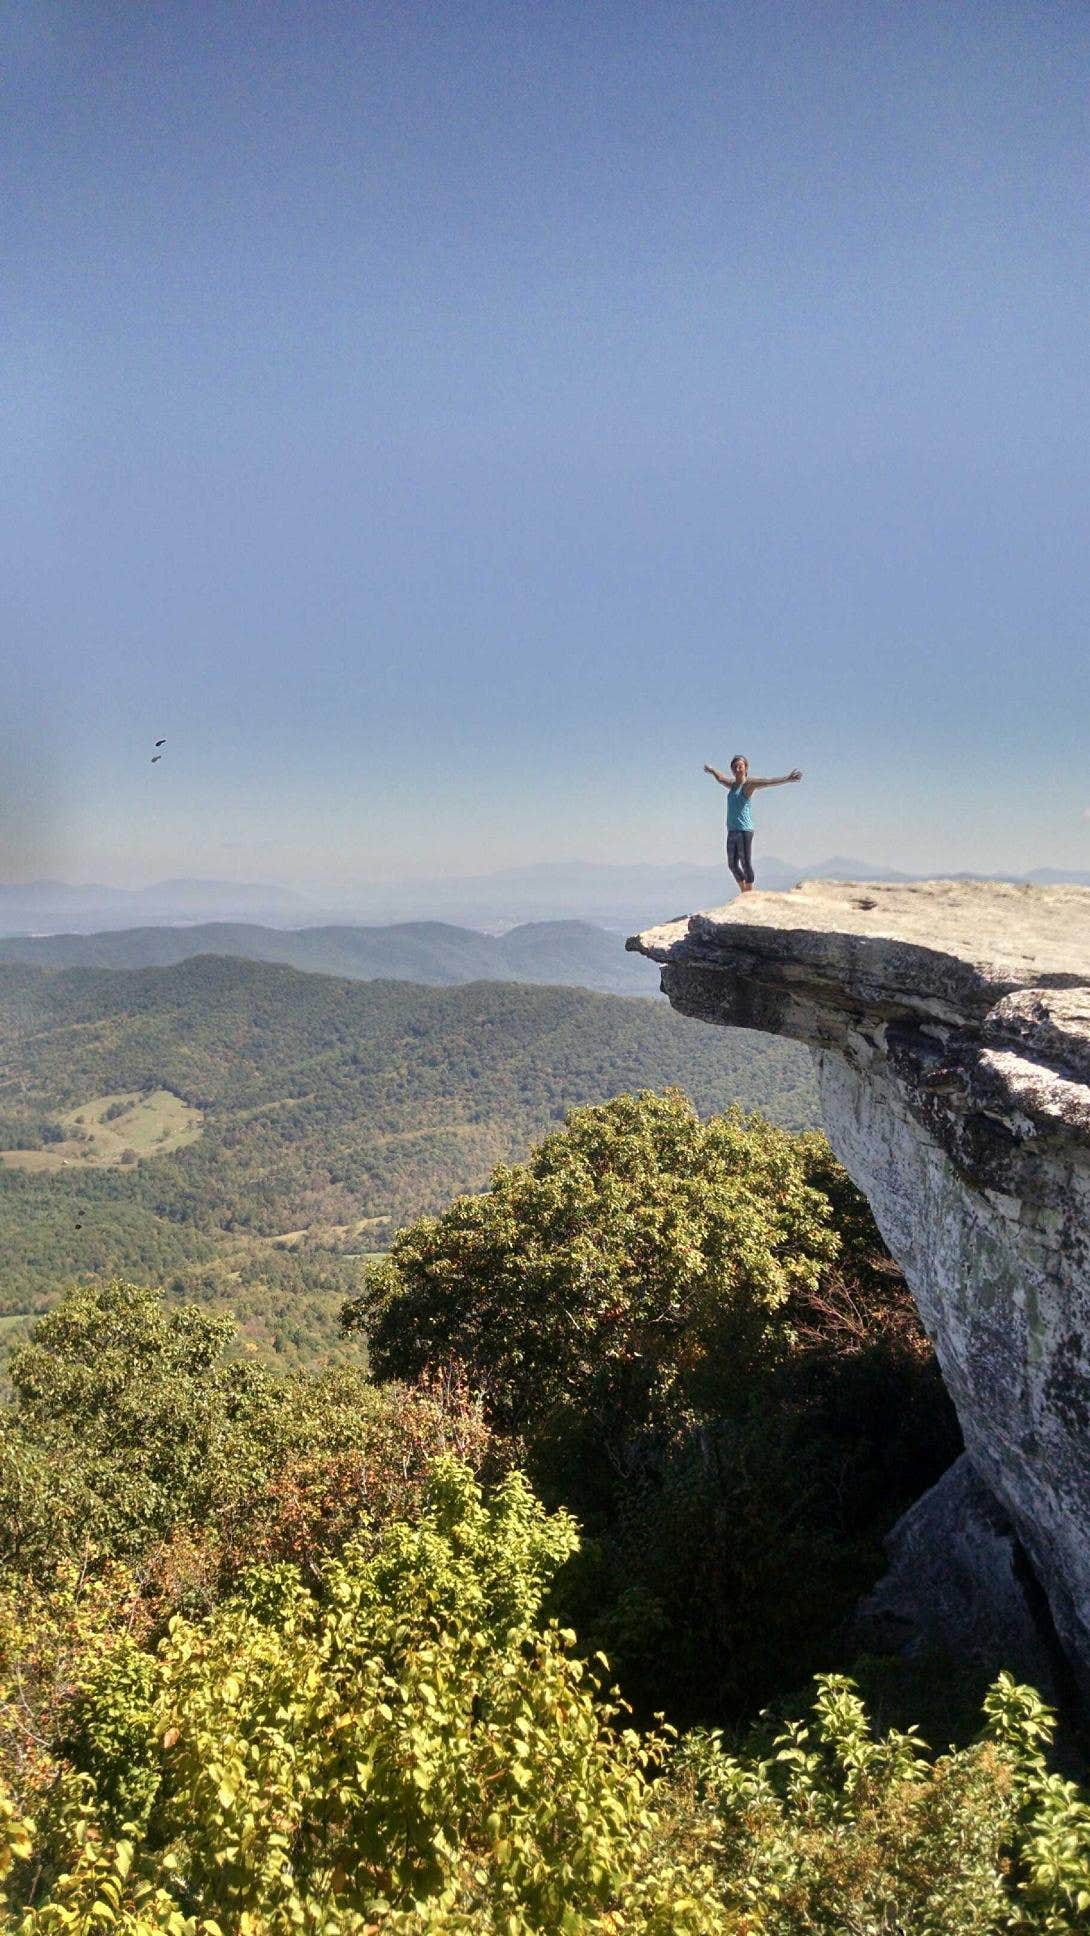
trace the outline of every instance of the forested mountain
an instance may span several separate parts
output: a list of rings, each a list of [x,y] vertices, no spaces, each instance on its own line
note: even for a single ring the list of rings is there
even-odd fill
[[[519,1155],[573,1103],[677,1084],[707,1113],[737,1100],[789,1128],[813,1124],[817,1108],[808,1059],[789,1045],[729,1031],[710,1033],[659,1004],[562,989],[482,983],[444,990],[391,981],[362,983],[207,955],[160,970],[0,968],[0,1310],[11,1320],[42,1307],[72,1277],[109,1272],[169,1286],[173,1292],[233,1303],[257,1342],[300,1353],[319,1333],[331,1337],[340,1299],[359,1285],[362,1254],[381,1249],[404,1220],[481,1184],[492,1164]]]
[[[54,966],[133,968],[171,965],[198,955],[211,954],[280,963],[299,969],[359,979],[392,979],[447,986],[482,979],[584,987],[615,994],[654,995],[658,985],[658,971],[642,958],[625,953],[621,936],[580,920],[530,923],[496,936],[442,922],[407,922],[387,927],[327,926],[284,930],[235,921],[178,927],[150,926],[88,934],[29,935],[0,939],[0,960]]]

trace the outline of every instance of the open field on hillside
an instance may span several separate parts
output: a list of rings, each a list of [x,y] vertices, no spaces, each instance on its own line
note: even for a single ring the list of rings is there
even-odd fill
[[[391,1231],[391,1219],[381,1216],[370,1216],[339,1224],[318,1224],[280,1233],[271,1240],[278,1249],[292,1250],[309,1241],[320,1241],[324,1247],[340,1249],[343,1254],[359,1256],[382,1255],[382,1251],[372,1247],[378,1236],[387,1236]],[[348,1251],[345,1247],[364,1236],[370,1237],[372,1248]]]
[[[48,1143],[42,1148],[0,1150],[0,1165],[32,1172],[58,1171],[76,1165],[111,1167],[171,1153],[196,1141],[203,1131],[203,1112],[164,1088],[144,1093],[136,1091],[94,1097],[57,1117],[60,1126],[69,1133],[61,1140]]]

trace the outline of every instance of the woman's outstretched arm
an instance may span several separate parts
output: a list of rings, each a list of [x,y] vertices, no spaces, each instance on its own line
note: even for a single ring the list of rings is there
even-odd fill
[[[765,778],[751,778],[744,785],[747,792],[761,788],[766,788],[799,781],[803,778],[801,770],[793,769],[790,773],[784,776]]]

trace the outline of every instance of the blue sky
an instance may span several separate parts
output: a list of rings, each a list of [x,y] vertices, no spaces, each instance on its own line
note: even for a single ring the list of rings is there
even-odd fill
[[[1090,867],[1090,357],[1090,10],[1076,4],[725,4],[725,0],[507,0],[68,4],[5,5],[5,422],[1,545],[6,705],[0,718],[0,876],[141,881],[178,873],[337,882],[571,857],[712,860],[720,850],[721,796],[699,769],[745,749],[756,772],[805,768],[806,782],[761,802],[760,847],[802,862],[843,851],[911,868]]]

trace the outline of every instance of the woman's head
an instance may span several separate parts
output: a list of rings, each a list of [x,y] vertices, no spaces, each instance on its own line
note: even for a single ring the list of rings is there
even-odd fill
[[[730,769],[736,781],[744,781],[748,774],[748,760],[742,754],[735,754],[730,761]]]

